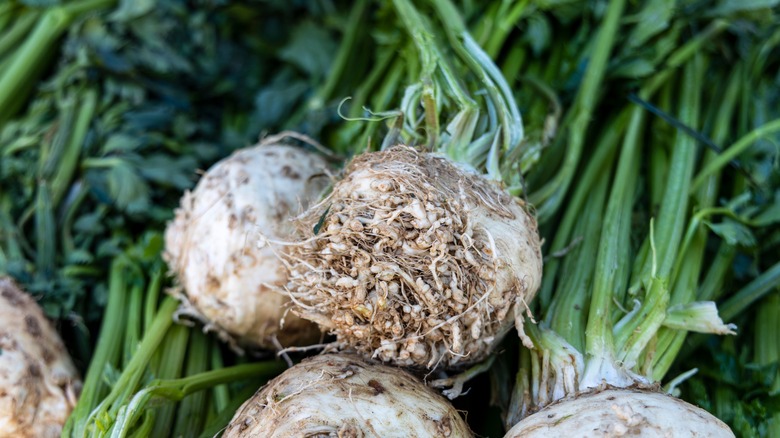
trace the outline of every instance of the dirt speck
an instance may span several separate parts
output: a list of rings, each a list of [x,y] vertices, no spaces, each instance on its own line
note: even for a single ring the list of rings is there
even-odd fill
[[[350,373],[354,374],[359,371],[359,367],[358,364],[354,363],[350,363],[341,369],[341,373],[345,373],[343,374]]]
[[[25,318],[25,324],[27,332],[34,337],[40,337],[42,333],[41,328],[38,321],[35,316],[31,315],[27,315]]]
[[[368,381],[368,385],[372,388],[374,389],[374,395],[378,395],[383,393],[387,390],[386,389],[380,382],[374,379],[372,379]]]
[[[338,432],[338,438],[359,438],[363,436],[363,432],[356,427],[357,426],[351,425],[342,425]]]
[[[55,356],[53,352],[47,348],[43,348],[42,353],[42,357],[44,361],[47,365],[49,365],[55,360]]]
[[[451,418],[448,416],[446,416],[437,422],[437,431],[441,436],[448,437],[452,434],[452,429]]]
[[[10,286],[3,285],[2,291],[1,293],[3,297],[7,299],[8,302],[14,306],[18,306],[23,303],[23,299],[20,292],[14,288]]]
[[[283,176],[290,179],[297,180],[301,178],[301,175],[294,170],[291,166],[287,165],[286,165],[282,167],[281,172],[282,176]]]
[[[37,364],[30,364],[28,367],[28,372],[30,376],[35,377],[40,377],[42,376],[40,368]]]
[[[218,289],[220,287],[221,283],[219,279],[215,276],[213,274],[209,274],[207,277],[207,282],[210,288],[214,289]]]

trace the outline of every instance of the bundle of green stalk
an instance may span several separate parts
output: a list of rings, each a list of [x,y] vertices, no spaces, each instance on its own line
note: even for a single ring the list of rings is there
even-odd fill
[[[79,400],[63,431],[63,436],[212,436],[224,427],[240,403],[267,379],[283,369],[283,363],[263,362],[225,367],[219,345],[199,331],[174,323],[173,315],[178,304],[173,298],[161,298],[166,269],[159,256],[162,238],[158,232],[142,235],[140,241],[113,259],[109,277],[109,293],[106,314]]]
[[[653,3],[628,5],[618,1],[593,3],[464,5],[461,16],[474,19],[474,38],[501,66],[523,107],[526,136],[520,148],[499,150],[523,151],[524,159],[501,157],[491,163],[487,157],[477,165],[502,176],[513,193],[527,192],[551,245],[541,296],[533,309],[539,326],[526,322],[534,349],[521,349],[519,363],[494,367],[494,395],[506,413],[508,425],[558,400],[613,387],[640,387],[652,392],[663,381],[671,391],[691,373],[669,374],[690,332],[733,334],[734,327],[719,319],[713,300],[727,299],[725,321],[733,321],[756,300],[776,287],[777,208],[776,151],[767,138],[777,138],[776,78],[777,29],[773,26],[774,4],[748,2],[743,4]],[[393,116],[394,101],[405,95],[401,109],[407,120],[420,120],[421,138],[433,131],[418,103],[429,81],[408,89],[409,75],[426,78],[426,57],[417,64],[414,42],[400,37],[392,25],[357,30],[345,44],[361,40],[362,31],[380,44],[365,81],[354,93],[348,116],[375,120]],[[335,130],[327,142],[345,150],[361,150],[382,132],[382,123],[352,123]],[[633,415],[632,395],[624,395],[616,408],[625,419],[612,423],[613,428],[664,427],[652,413]],[[424,43],[431,33],[436,44],[446,40],[456,52],[463,42],[455,29],[450,40],[427,27],[415,35]],[[520,367],[512,396],[507,392],[502,367]],[[767,430],[760,410],[738,432]],[[772,372],[772,353],[761,342],[760,363]],[[393,15],[389,7],[377,13],[389,24]],[[449,16],[444,22],[457,29],[460,18]],[[444,131],[455,136],[463,125],[453,124]],[[439,2],[431,2],[429,14],[440,15]],[[712,419],[715,430],[728,434],[723,425]],[[725,66],[717,61],[723,55],[732,62]],[[407,126],[389,125],[390,134]],[[328,329],[340,322],[320,321]],[[521,175],[517,168],[527,171],[526,186]],[[458,101],[441,99],[442,106]],[[757,391],[775,391],[765,385]]]
[[[628,11],[621,2],[610,2],[587,54],[588,61],[581,84],[560,126],[561,135],[530,174],[531,195],[551,243],[536,314],[539,325],[528,325],[535,349],[520,349],[517,376],[510,403],[505,407],[507,428],[523,418],[510,435],[525,436],[534,433],[560,435],[595,428],[608,432],[692,433],[670,420],[664,409],[678,410],[671,398],[650,396],[656,385],[669,380],[668,373],[690,332],[730,334],[734,327],[722,323],[711,300],[726,298],[724,320],[731,321],[763,294],[777,287],[777,230],[770,227],[777,222],[776,152],[755,140],[775,137],[780,126],[775,109],[777,77],[768,53],[777,52],[777,30],[746,10],[715,9],[699,16],[650,4]],[[727,294],[741,283],[728,281],[739,267],[748,258],[758,278],[741,291]],[[739,433],[765,431],[767,423],[744,421]],[[711,51],[727,50],[736,61],[724,68]],[[653,43],[641,48],[662,61],[655,65],[641,58],[640,42]],[[643,19],[659,12],[668,13],[665,23]],[[671,390],[693,372],[671,379],[666,388]],[[621,68],[631,68],[631,82],[620,81]],[[769,361],[772,353],[762,353],[763,366]],[[742,46],[730,46],[730,38],[738,38]],[[581,151],[587,159],[577,164]],[[535,190],[546,176],[551,179]],[[685,27],[702,30],[687,33]],[[705,434],[715,434],[720,425]]]
[[[728,268],[705,264],[708,240],[727,248],[744,244],[732,236],[742,226],[720,216],[741,218],[739,206],[716,202],[734,194],[734,189],[722,172],[729,161],[711,151],[702,153],[689,133],[668,131],[664,119],[646,120],[645,108],[635,106],[618,115],[594,150],[571,199],[582,206],[566,211],[556,230],[552,250],[559,251],[575,238],[583,239],[559,260],[549,262],[546,269],[560,275],[547,276],[542,295],[541,324],[531,333],[536,349],[522,351],[512,406],[519,418],[562,399],[569,399],[528,418],[525,422],[555,417],[556,426],[578,430],[590,426],[694,433],[694,421],[677,424],[663,412],[641,411],[636,406],[649,405],[653,386],[664,379],[689,332],[732,334],[735,327],[722,323],[704,281],[721,279]],[[705,56],[697,55],[683,65],[683,75],[664,84],[654,104],[694,130],[713,125],[712,137],[720,144],[726,141],[737,94],[733,94],[742,78],[726,80],[714,74],[705,75]],[[581,403],[581,414],[598,416],[582,423],[575,414],[567,421],[559,421],[557,409],[570,409],[566,403]],[[754,203],[749,221],[757,227],[767,226],[773,219]],[[642,155],[649,164],[646,170],[652,189],[644,187],[638,177]],[[727,85],[713,103],[707,103],[703,86],[710,90],[721,84]],[[672,398],[660,398],[657,407],[672,412],[680,407],[662,405]],[[599,414],[590,403],[600,404],[616,411]],[[647,87],[639,93],[644,100],[653,98]],[[665,144],[671,146],[666,156],[661,155]],[[735,194],[742,195],[746,187],[742,185]],[[758,129],[778,129],[770,124]],[[712,436],[717,429],[710,429],[705,433]],[[630,396],[645,400],[632,402]]]

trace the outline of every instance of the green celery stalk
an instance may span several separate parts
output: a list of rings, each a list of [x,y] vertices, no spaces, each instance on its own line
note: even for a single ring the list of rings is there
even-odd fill
[[[733,295],[720,306],[720,312],[724,320],[731,320],[741,313],[750,306],[773,290],[780,286],[780,262],[778,262],[757,277]]]
[[[616,146],[627,125],[627,117],[622,117],[617,120],[611,120],[609,124],[610,127],[599,140],[585,170],[578,178],[579,183],[572,197],[569,201],[568,207],[561,221],[556,228],[556,233],[549,251],[550,254],[559,254],[572,244],[578,237],[571,231],[580,218],[580,212],[590,195],[590,190],[601,173],[611,166],[615,153]],[[557,256],[545,261],[543,282],[539,295],[542,311],[546,312],[553,295],[553,288],[558,277],[557,273],[562,261]]]
[[[718,177],[712,176],[707,183],[698,190],[695,197],[696,206],[700,211],[691,218],[672,276],[671,298],[670,305],[683,305],[702,298],[697,296],[699,280],[704,262],[708,231],[699,218],[714,204],[720,186]],[[724,141],[728,134],[729,121],[733,116],[739,95],[741,81],[738,69],[729,82],[723,98],[718,99],[719,105],[712,106],[714,114],[712,118],[714,122],[713,140],[717,143]],[[673,359],[677,357],[687,335],[686,330],[674,330],[664,328],[659,333],[656,355],[669,358],[660,366],[654,365],[654,378],[659,379],[665,375],[672,363]],[[714,151],[707,151],[704,155],[703,161],[705,165],[715,159],[717,155]]]
[[[0,197],[0,244],[0,272],[8,272],[10,263],[18,260],[22,260],[22,250],[15,236],[18,232],[12,218],[11,213],[12,199],[7,194]]]
[[[213,403],[215,413],[218,413],[225,409],[229,402],[230,398],[230,392],[227,385],[218,385],[213,388],[213,394],[211,398]],[[220,369],[224,367],[222,355],[220,354],[213,354],[211,357],[211,368],[215,370]],[[218,352],[218,347],[214,349]]]
[[[404,65],[400,63],[395,63],[389,69],[386,75],[382,81],[379,90],[372,94],[370,102],[372,108],[387,108],[396,93],[401,86],[404,73]],[[356,144],[356,148],[353,152],[357,154],[378,143],[375,137],[380,127],[378,123],[367,123]],[[336,150],[340,152],[345,152],[340,149]]]
[[[114,4],[116,0],[84,0],[48,8],[38,21],[33,31],[18,49],[9,65],[5,66],[0,75],[0,126],[24,103],[23,93],[30,89],[29,85],[35,83],[31,79],[36,77],[44,63],[50,55],[56,42],[76,19],[84,13],[109,7]]]
[[[196,437],[202,428],[205,418],[203,414],[207,407],[207,391],[198,391],[183,398],[177,410],[172,436],[177,437]],[[192,330],[187,355],[187,360],[184,375],[190,376],[208,371],[209,359],[211,352],[211,340],[199,330]]]
[[[510,9],[508,2],[501,2],[494,16],[497,23],[490,27],[489,38],[485,44],[480,44],[485,47],[485,51],[491,58],[495,59],[510,33],[515,27],[520,19],[529,7],[530,0],[521,0],[513,4]]]
[[[761,366],[767,366],[780,364],[780,293],[776,291],[762,300],[762,305],[758,307],[755,323],[754,349],[756,363]],[[780,437],[780,412],[775,411],[771,415],[768,424],[767,436],[771,438]],[[775,377],[769,394],[775,396],[780,393],[780,368],[775,373]]]
[[[135,352],[141,337],[141,305],[143,296],[144,288],[142,284],[136,284],[131,287],[129,298],[129,304],[126,311],[127,311],[128,318],[123,345],[123,360],[122,362],[123,368],[127,367]]]
[[[104,397],[90,413],[85,422],[85,427],[96,423],[99,430],[108,430],[117,415],[122,402],[132,395],[146,372],[149,361],[161,344],[172,323],[172,316],[179,303],[174,298],[168,297],[163,302],[152,326],[146,334],[109,394]],[[121,342],[117,342],[117,347],[121,346]],[[82,433],[75,436],[87,436]],[[126,312],[122,309],[123,316]]]
[[[56,263],[56,228],[54,214],[54,210],[51,199],[51,194],[50,185],[44,181],[40,181],[38,185],[38,192],[36,197],[35,210],[36,264],[37,274],[46,277],[53,275]]]
[[[642,288],[641,283],[654,276],[669,278],[671,274],[672,264],[675,259],[673,255],[677,249],[684,224],[685,216],[678,213],[686,210],[688,200],[687,195],[690,184],[690,178],[686,178],[686,173],[693,172],[693,162],[696,150],[695,143],[683,133],[677,133],[667,173],[665,187],[657,222],[660,232],[657,236],[660,247],[658,253],[651,254],[649,248],[653,243],[649,238],[645,240],[638,256],[635,261],[629,293],[635,293]],[[684,123],[690,121],[694,109],[691,103],[683,97],[680,107],[686,106],[679,116]],[[690,100],[691,90],[686,87],[682,88]],[[661,263],[660,271],[656,265],[660,259]],[[679,190],[685,190],[684,194]]]
[[[723,292],[723,285],[726,276],[730,273],[733,260],[736,254],[736,248],[722,241],[719,247],[715,257],[710,263],[706,274],[701,284],[697,293],[698,299],[704,301],[713,301],[719,299]]]
[[[758,140],[775,133],[780,132],[780,118],[766,123],[756,128],[745,135],[729,147],[714,160],[712,161],[699,172],[691,185],[691,190],[697,189],[710,176],[715,173],[720,171],[732,161],[744,152]]]
[[[18,14],[16,13],[17,5],[11,2],[0,3],[0,31],[5,32],[7,31],[7,26]]]
[[[162,281],[164,276],[164,272],[163,268],[159,268],[153,271],[144,299],[145,300],[144,304],[143,317],[144,324],[143,331],[144,336],[151,331],[154,324],[155,318],[158,311],[158,305]]]
[[[12,21],[12,25],[10,29],[5,30],[0,37],[0,59],[5,59],[13,49],[17,47],[25,36],[28,35],[33,26],[39,18],[39,12],[30,10],[32,11],[24,11],[20,16],[15,17]]]
[[[58,161],[56,169],[51,177],[52,189],[52,200],[53,204],[56,208],[69,187],[74,174],[78,166],[78,160],[82,151],[90,124],[93,120],[96,111],[98,96],[97,90],[89,88],[80,93],[78,105],[78,111],[71,131],[63,152]]]
[[[135,394],[115,426],[112,433],[112,438],[121,438],[127,436],[146,405],[155,397],[160,397],[172,401],[180,401],[189,395],[217,385],[236,381],[254,378],[268,378],[281,372],[285,367],[284,363],[274,361],[240,365],[201,373],[197,375],[174,379],[157,379]],[[163,433],[154,436],[164,436],[168,429],[155,429],[155,431]]]
[[[95,350],[87,371],[79,401],[67,421],[62,434],[63,437],[88,437],[88,417],[109,389],[103,379],[104,371],[110,367],[115,367],[118,363],[121,352],[121,339],[126,317],[124,296],[126,289],[126,261],[119,257],[112,262],[109,280],[109,288],[108,299]]]
[[[155,416],[153,411],[147,411],[144,415],[143,419],[141,423],[133,432],[130,436],[133,438],[145,438],[150,437],[154,426]],[[210,437],[214,438],[214,436]]]
[[[325,82],[319,89],[316,94],[306,106],[308,110],[322,108],[326,100],[331,98],[334,91],[347,67],[349,59],[354,53],[354,48],[357,40],[363,31],[364,17],[368,2],[365,0],[357,0],[353,6],[348,21],[347,28]]]
[[[693,174],[696,154],[696,145],[693,139],[680,132],[676,137],[670,161],[667,183],[657,222],[659,231],[650,237],[649,244],[656,247],[640,268],[638,280],[645,284],[651,276],[663,282],[664,287],[671,287],[672,270],[677,259],[680,247],[688,209],[690,183]],[[680,85],[679,119],[689,126],[698,126],[702,77],[704,70],[702,61],[694,58],[684,71],[683,79]],[[663,354],[667,349],[662,345],[658,354],[653,356],[653,363],[645,365],[645,370],[653,369],[653,378],[658,379],[665,373],[675,356],[671,354],[676,348],[668,350],[670,354]],[[634,329],[630,324],[623,329],[624,333]],[[637,292],[638,284],[633,284],[632,290]],[[667,306],[672,298],[667,296]],[[660,324],[654,330],[660,328]]]
[[[583,82],[579,89],[575,103],[571,111],[573,116],[568,136],[567,147],[562,167],[554,179],[538,190],[531,194],[531,203],[537,205],[537,216],[540,223],[544,223],[554,215],[562,203],[570,185],[579,162],[585,142],[586,131],[591,120],[601,82],[602,82],[616,35],[619,23],[625,4],[625,0],[615,0],[610,2],[603,21],[595,40],[594,50],[591,54]]]
[[[635,108],[632,113],[620,153],[617,168],[603,221],[603,228],[609,231],[602,234],[598,247],[588,316],[587,320],[585,353],[588,358],[614,358],[615,354],[612,336],[612,322],[611,313],[612,301],[615,296],[620,296],[628,269],[630,235],[633,198],[637,180],[641,144],[639,137],[642,131],[644,114],[640,108]]]
[[[176,325],[169,330],[161,349],[158,353],[159,360],[156,368],[153,372],[153,375],[161,379],[177,379],[181,377],[190,334],[190,329],[184,326]],[[166,404],[155,409],[155,424],[152,430],[151,436],[164,436],[172,429],[176,412],[174,404]],[[121,433],[117,436],[117,430],[115,426],[112,438],[123,436]],[[130,403],[132,406],[132,399]]]
[[[351,119],[356,119],[362,114],[364,106],[367,100],[369,93],[373,92],[378,82],[383,79],[383,75],[387,73],[388,67],[392,61],[396,59],[395,46],[390,49],[379,54],[379,58],[370,72],[357,89],[354,96],[350,102],[350,108],[349,115]],[[344,128],[355,128],[359,125],[347,124]],[[345,141],[350,137],[343,137]]]
[[[198,438],[212,438],[216,436],[224,430],[240,407],[257,392],[257,388],[261,387],[263,383],[256,385],[246,385],[233,397],[226,402],[225,406],[221,408],[216,416],[208,421],[205,427]],[[225,385],[218,385],[218,387]]]
[[[603,165],[590,167],[599,169],[598,178],[593,186],[587,186],[588,201],[579,211],[578,219],[572,234],[581,240],[563,259],[562,269],[556,287],[557,292],[549,308],[545,309],[545,320],[553,331],[562,337],[571,345],[579,351],[583,351],[585,346],[585,328],[588,320],[589,298],[596,259],[587,255],[596,253],[604,225],[604,206],[607,198],[610,172],[606,169],[610,168],[614,157],[610,157],[609,161]]]

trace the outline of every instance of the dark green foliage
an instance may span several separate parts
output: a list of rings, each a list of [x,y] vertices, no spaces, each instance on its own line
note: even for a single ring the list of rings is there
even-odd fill
[[[146,230],[162,231],[184,189],[192,188],[198,177],[195,169],[203,169],[235,149],[255,143],[259,136],[287,125],[291,109],[312,92],[313,85],[325,75],[336,47],[336,31],[316,18],[300,21],[311,12],[317,12],[317,6],[291,5],[286,2],[240,1],[177,1],[155,2],[121,1],[116,9],[88,15],[72,25],[57,51],[55,68],[44,82],[35,84],[33,98],[18,116],[1,127],[0,144],[0,272],[12,275],[39,299],[50,316],[78,324],[75,336],[83,339],[78,344],[89,345],[87,328],[99,320],[104,304],[106,273],[111,260]]]

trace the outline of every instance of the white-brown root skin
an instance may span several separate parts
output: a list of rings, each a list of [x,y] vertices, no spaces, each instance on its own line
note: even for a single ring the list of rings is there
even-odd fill
[[[316,355],[289,369],[266,385],[239,409],[224,434],[224,438],[254,437],[281,438],[321,437],[358,438],[380,437],[385,438],[464,438],[473,436],[460,414],[441,396],[405,371],[366,360],[354,355]]]
[[[306,213],[300,220],[300,229],[310,237],[286,253],[291,269],[288,291],[293,299],[296,313],[319,324],[337,336],[340,347],[398,365],[421,367],[453,367],[471,364],[483,360],[512,324],[516,308],[525,311],[525,303],[532,299],[541,282],[542,260],[536,222],[521,201],[511,196],[495,183],[454,165],[447,159],[399,145],[386,151],[364,154],[353,160],[329,197]]]
[[[9,278],[0,276],[0,437],[28,438],[40,438],[59,437],[64,423],[75,405],[81,386],[81,381],[62,341],[35,301]]]
[[[682,438],[720,438],[735,437],[727,425],[706,411],[669,395],[646,389],[611,388],[604,390],[597,390],[564,399],[546,407],[521,421],[511,429],[503,438],[529,438],[564,437],[568,438],[613,437]]]
[[[284,346],[305,344],[317,340],[320,334],[316,326],[293,315],[286,306],[289,299],[277,290],[287,282],[287,273],[277,252],[284,250],[268,244],[259,247],[258,240],[289,240],[296,229],[290,220],[319,198],[329,179],[323,175],[327,167],[324,160],[315,155],[291,146],[263,145],[240,150],[216,164],[204,175],[193,192],[186,192],[165,235],[166,246],[164,257],[180,284],[183,294],[182,315],[188,315],[205,323],[207,329],[216,331],[223,337],[234,337],[239,344],[274,349],[273,336]]]

